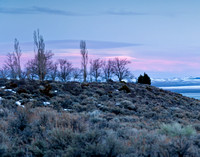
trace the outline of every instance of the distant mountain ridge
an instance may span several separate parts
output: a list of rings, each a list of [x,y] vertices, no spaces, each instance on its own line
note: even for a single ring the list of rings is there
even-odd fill
[[[178,86],[191,86],[200,85],[200,77],[185,77],[183,78],[172,78],[168,79],[170,78],[154,79],[152,77],[152,85],[158,87],[163,87]]]

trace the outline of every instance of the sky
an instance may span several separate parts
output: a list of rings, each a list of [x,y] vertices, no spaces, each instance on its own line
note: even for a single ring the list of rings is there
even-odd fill
[[[97,58],[105,59],[117,57],[128,58],[131,62],[129,67],[135,76],[145,72],[154,78],[161,78],[184,77],[191,76],[196,77],[200,77],[200,1],[198,0],[119,0],[29,0],[0,0],[0,61],[2,65],[6,54],[13,51],[14,37],[19,40],[22,51],[22,63],[25,64],[34,55],[33,50],[33,31],[39,29],[45,40],[47,50],[53,50],[55,60],[59,58],[66,58],[73,62],[74,66],[80,67],[80,55],[79,44],[80,40],[85,40],[86,42],[90,59]]]

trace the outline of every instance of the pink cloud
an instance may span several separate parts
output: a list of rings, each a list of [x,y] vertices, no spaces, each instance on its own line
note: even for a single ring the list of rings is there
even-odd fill
[[[192,61],[182,61],[178,60],[162,59],[140,59],[138,58],[134,60],[133,61],[132,63],[134,70],[152,71],[163,71],[168,72],[166,71],[172,72],[179,71],[184,71],[188,69],[199,69],[200,65],[200,63],[196,63]]]
[[[121,58],[126,58],[131,61],[131,64],[127,66],[129,67],[131,71],[142,71],[146,72],[150,71],[159,72],[176,72],[195,71],[200,71],[200,57],[186,57],[182,56],[178,58],[174,58],[170,57],[163,58],[162,55],[158,56],[159,55],[155,56],[148,57],[141,54],[135,52],[134,50],[126,48],[120,49],[122,48],[115,48],[111,49],[88,49],[89,59],[99,58],[104,59],[112,59],[116,57]],[[61,58],[63,59],[67,59],[73,63],[74,67],[80,67],[81,65],[81,60],[80,49],[55,49],[51,51],[54,53],[53,60],[55,61]],[[28,61],[34,57],[34,52],[30,51],[25,51],[27,52],[22,52],[22,56],[21,61],[22,65],[25,65]],[[0,58],[0,65],[4,64],[5,58],[6,60],[6,55],[1,55]]]

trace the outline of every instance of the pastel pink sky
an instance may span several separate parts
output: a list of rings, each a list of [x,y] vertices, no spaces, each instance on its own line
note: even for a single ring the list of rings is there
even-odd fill
[[[93,48],[88,48],[89,60],[97,58],[104,59],[108,60],[117,57],[122,58],[126,58],[132,62],[128,67],[133,73],[136,77],[140,74],[147,73],[151,76],[155,78],[168,77],[172,77],[195,76],[200,76],[200,56],[188,55],[175,55],[174,56],[172,52],[171,55],[165,56],[164,50],[162,56],[158,50],[153,53],[151,49],[151,55],[147,52],[142,50],[142,46],[114,46],[110,45],[111,47],[100,48],[96,48],[92,42],[89,42],[89,45]],[[51,42],[46,44],[46,49],[50,48],[54,54],[53,59],[55,61],[61,58],[63,59],[67,59],[72,62],[74,67],[80,67],[81,56],[80,54],[79,43],[80,42],[76,41],[77,45],[75,46],[64,46],[59,44],[59,47]],[[33,45],[29,43],[22,43],[21,47],[22,51],[22,55],[21,62],[24,66],[28,61],[34,57]],[[10,47],[5,49],[5,46],[0,45],[0,49],[6,50],[0,56],[0,62],[2,66],[6,58],[6,54],[9,52],[12,52],[12,44],[6,44],[6,47]]]

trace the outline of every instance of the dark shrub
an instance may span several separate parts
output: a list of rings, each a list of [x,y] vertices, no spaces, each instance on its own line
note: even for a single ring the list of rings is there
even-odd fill
[[[17,91],[18,94],[25,93],[29,93],[26,89],[22,88],[18,88]]]
[[[74,138],[74,134],[71,129],[57,128],[52,130],[51,130],[48,135],[47,140],[47,146],[48,146],[45,153],[46,156],[62,156],[66,153],[69,146],[72,142],[73,136]],[[44,152],[45,145],[46,144],[42,143],[43,150],[40,150],[39,153]],[[41,147],[36,146],[39,148]]]
[[[112,79],[108,79],[107,82],[108,83],[113,83],[114,81]]]
[[[109,157],[125,156],[126,153],[125,144],[122,140],[119,140],[116,136],[111,134],[112,135],[110,135],[106,138],[106,142],[107,143],[103,144],[104,149],[103,149],[105,154],[104,155],[104,156]]]
[[[137,83],[146,84],[152,85],[151,84],[151,80],[149,76],[145,73],[144,72],[144,76],[140,75],[138,78]]]
[[[12,81],[6,84],[6,88],[10,89],[11,88],[12,89],[17,87],[18,86],[16,82],[17,81]]]
[[[89,157],[94,156],[101,157],[105,156],[104,153],[103,147],[102,146],[102,142],[101,144],[103,133],[101,131],[93,130],[95,131],[91,131],[84,133],[80,134],[76,134],[74,138],[73,139],[72,143],[69,148],[68,151],[67,155],[70,156],[79,157],[77,156]]]
[[[127,85],[123,85],[119,90],[120,91],[126,91],[126,93],[130,93],[131,91]]]
[[[53,97],[52,93],[50,93],[50,92],[52,88],[53,87],[49,84],[45,85],[45,88],[44,89],[40,89],[40,92],[49,97]]]
[[[47,151],[47,144],[45,140],[40,140],[38,139],[32,143],[29,148],[30,153],[31,152],[33,156],[39,157],[43,157],[45,154],[46,149]]]
[[[9,130],[8,130],[11,135],[18,134],[22,133],[29,124],[28,123],[28,118],[27,113],[23,110],[19,110],[21,111],[17,111],[16,116],[16,118],[10,121],[9,124]]]

